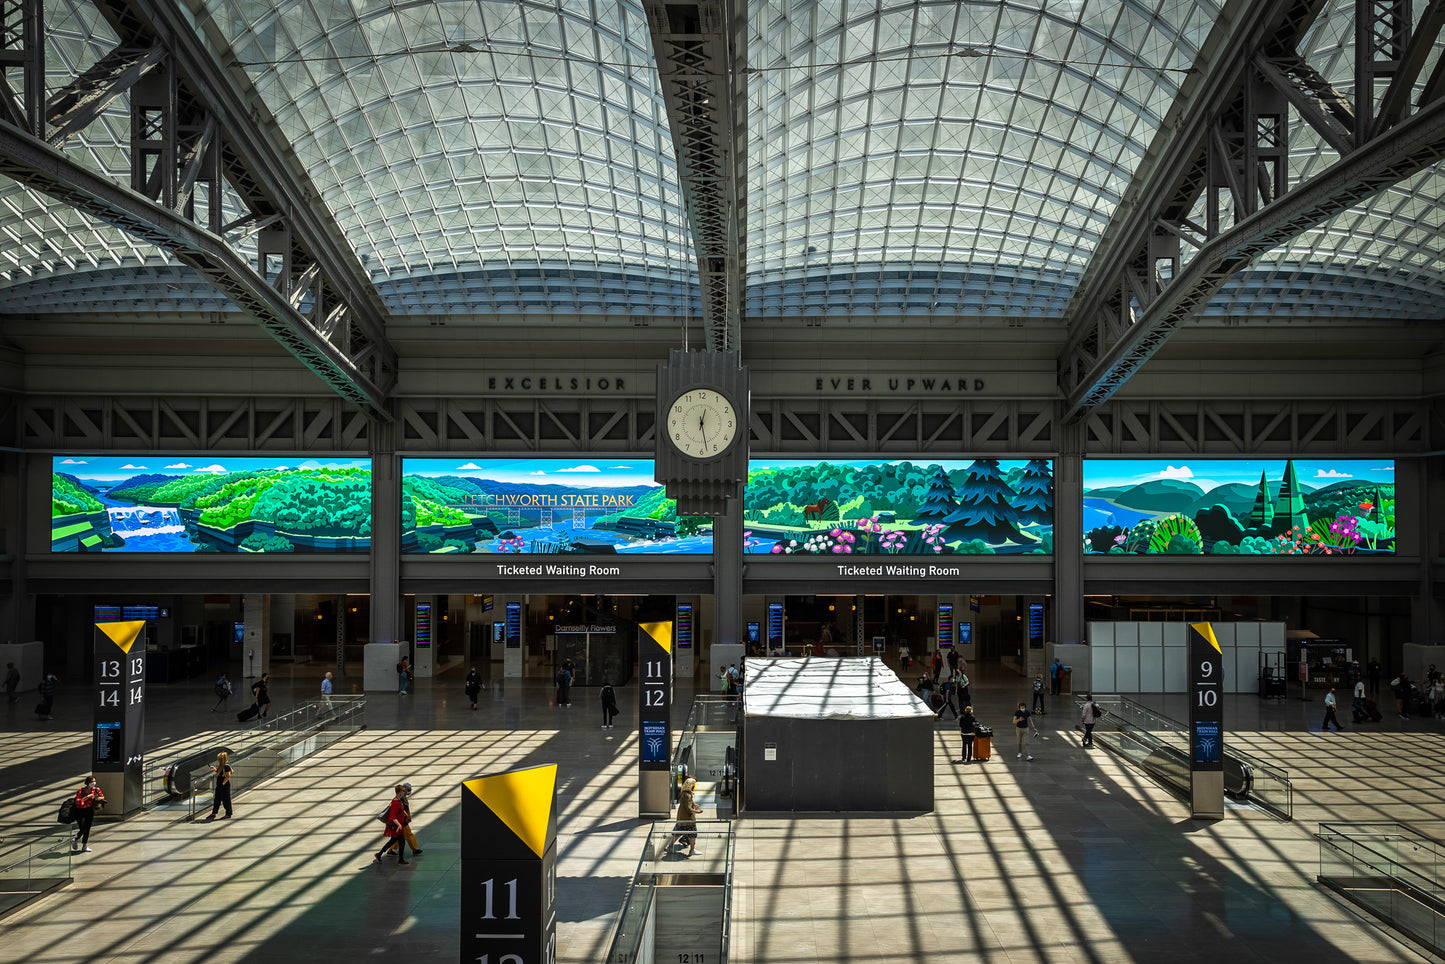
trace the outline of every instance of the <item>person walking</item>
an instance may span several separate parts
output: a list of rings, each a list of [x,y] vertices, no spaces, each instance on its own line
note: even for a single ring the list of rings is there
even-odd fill
[[[1402,672],[1391,684],[1397,703],[1398,712],[1401,719],[1408,719],[1409,702],[1412,691],[1412,686],[1407,674]]]
[[[898,655],[901,667],[906,672],[911,666],[911,652],[908,645],[905,643],[898,646]]]
[[[47,673],[43,678],[37,689],[40,695],[40,701],[35,710],[37,717],[41,720],[53,720],[53,707],[55,695],[58,684],[58,677],[52,673]]]
[[[476,711],[482,682],[481,676],[474,665],[470,670],[464,682],[464,690],[470,702],[471,711]]]
[[[1329,727],[1332,723],[1338,733],[1341,729],[1336,716],[1337,704],[1334,687],[1331,687],[1324,697],[1325,714],[1322,726],[1322,732],[1329,732]]]
[[[268,714],[271,701],[268,690],[269,673],[263,673],[259,679],[252,685],[251,689],[253,693],[253,703],[258,710],[260,718],[264,719]]]
[[[558,668],[555,676],[556,692],[556,702],[559,707],[570,706],[570,691],[572,675],[565,664]]]
[[[405,842],[404,829],[407,819],[405,804],[405,785],[399,784],[394,787],[394,797],[390,804],[386,815],[383,847],[374,856],[374,862],[379,864],[384,854],[390,850],[395,842],[398,855],[398,864],[405,865],[409,863],[405,858]]]
[[[19,686],[21,679],[20,674],[13,661],[7,664],[7,670],[5,680],[5,685],[8,702],[13,703],[18,702],[19,698],[16,694],[17,687]]]
[[[334,691],[333,672],[325,672],[320,688],[323,704],[329,709],[333,706],[331,697]]]
[[[411,847],[414,857],[423,853],[411,828],[411,818],[410,799],[413,789],[411,783],[404,783],[400,786],[403,792],[402,801],[405,816],[402,827],[402,835],[398,837],[396,843],[388,851],[401,846],[403,839],[407,846]]]
[[[943,664],[943,660],[940,652],[935,649],[930,662],[930,669],[933,682],[936,684]]]
[[[1091,694],[1086,694],[1081,716],[1081,723],[1084,728],[1084,736],[1081,747],[1090,748],[1094,747],[1093,736],[1093,730],[1099,718],[1103,715],[1103,711],[1094,701]]]
[[[403,696],[407,694],[407,690],[411,677],[411,671],[409,662],[406,657],[402,657],[397,664],[396,669],[398,680],[398,693]]]
[[[966,672],[960,669],[956,680],[957,698],[960,706],[971,704],[971,682]]]
[[[225,751],[220,751],[215,764],[209,765],[209,769],[216,774],[216,782],[213,795],[213,807],[210,815],[204,819],[208,821],[216,819],[218,811],[224,805],[226,815],[220,819],[229,819],[232,815],[231,782],[233,771],[232,767],[228,764],[229,754]]]
[[[959,656],[956,650],[950,646],[946,658],[949,672],[951,676],[957,673],[959,666]]]
[[[76,827],[72,843],[72,852],[93,852],[88,844],[89,835],[93,822],[96,808],[104,805],[104,794],[96,783],[95,777],[91,775],[86,777],[82,785],[77,791],[75,797],[75,819]]]
[[[1352,722],[1358,724],[1365,721],[1368,716],[1365,708],[1366,696],[1364,677],[1356,676],[1352,697]]]
[[[218,698],[216,705],[212,708],[210,712],[219,712],[224,710],[233,691],[233,686],[226,673],[222,672],[214,685],[214,691]]]
[[[1037,728],[1032,719],[1032,714],[1026,707],[1026,702],[1020,701],[1017,709],[1013,715],[1013,721],[1016,728],[1017,752],[1017,758],[1025,758],[1031,731],[1037,735]],[[1030,762],[1034,759],[1030,752],[1026,757]]]
[[[600,694],[603,712],[603,721],[602,728],[614,728],[613,721],[619,710],[615,691],[609,681],[604,681]]]
[[[689,857],[694,855],[696,840],[696,815],[703,810],[695,801],[695,791],[697,780],[689,775],[683,782],[679,797],[676,814],[677,819],[674,828],[674,835],[669,846],[669,851],[673,850],[682,843],[687,843],[688,849],[684,856]]]
[[[1378,695],[1380,690],[1380,682],[1382,671],[1381,664],[1377,658],[1371,658],[1367,666],[1366,670],[1369,686],[1369,692],[1373,695]]]
[[[1052,696],[1057,696],[1061,695],[1061,691],[1065,667],[1057,657],[1049,669],[1050,677],[1050,692]]]
[[[1033,693],[1033,712],[1041,715],[1046,712],[1044,705],[1045,687],[1043,674],[1041,673],[1036,675],[1032,685]]]
[[[942,720],[945,709],[953,714],[953,718],[957,720],[959,716],[954,700],[956,691],[956,681],[951,673],[945,679],[940,690],[942,702],[935,715],[937,720]]]
[[[963,764],[968,764],[972,761],[977,722],[971,705],[965,705],[962,714],[958,716],[958,723],[960,730],[962,742],[962,757],[959,762]]]

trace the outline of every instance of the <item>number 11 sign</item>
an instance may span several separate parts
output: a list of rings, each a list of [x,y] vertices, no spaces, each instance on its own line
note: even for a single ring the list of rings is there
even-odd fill
[[[640,623],[638,636],[639,690],[639,808],[642,819],[667,817],[671,810],[670,731],[673,626],[672,622]]]
[[[462,834],[461,961],[465,964],[556,964],[556,764],[519,769],[466,781],[462,786]]]
[[[1223,732],[1222,728],[1223,680],[1222,650],[1210,623],[1198,623],[1189,625],[1189,651],[1190,760],[1192,809],[1194,818],[1223,818]]]

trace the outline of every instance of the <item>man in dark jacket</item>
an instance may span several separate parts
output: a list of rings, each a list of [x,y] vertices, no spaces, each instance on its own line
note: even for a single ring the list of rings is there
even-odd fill
[[[269,674],[263,673],[259,680],[251,686],[254,697],[254,702],[259,711],[260,718],[265,718],[269,711],[270,700],[268,690]]]

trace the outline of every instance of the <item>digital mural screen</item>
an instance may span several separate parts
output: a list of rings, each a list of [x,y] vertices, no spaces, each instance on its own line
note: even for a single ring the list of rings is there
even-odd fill
[[[52,467],[52,552],[225,553],[306,553],[369,552],[371,536],[371,480],[369,459],[291,459],[281,456],[239,458],[211,453],[201,456],[55,456]]]
[[[1046,554],[1053,553],[1053,481],[1051,460],[978,459],[949,461],[751,460],[743,500],[744,545],[746,553],[835,555]]]
[[[403,459],[402,494],[402,551],[409,553],[489,553],[708,554],[712,553],[711,518],[676,515],[676,504],[655,481],[651,459],[618,460],[614,458],[597,460],[412,458]]]
[[[1395,545],[1395,462],[1388,460],[1188,460],[1184,462],[1157,460],[1085,460],[1083,464],[1084,553],[1089,554],[1135,555],[1392,555]]]

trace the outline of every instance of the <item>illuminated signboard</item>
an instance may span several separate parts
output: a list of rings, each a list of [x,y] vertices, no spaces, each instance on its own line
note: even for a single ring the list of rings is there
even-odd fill
[[[1030,603],[1028,609],[1028,633],[1029,647],[1036,649],[1043,647],[1044,639],[1044,606],[1040,603]]]
[[[414,626],[414,643],[419,646],[430,646],[432,642],[432,604],[428,602],[417,602],[415,607]]]
[[[654,480],[652,460],[608,457],[590,460],[453,458],[407,458],[402,467],[402,551],[409,553],[454,554],[488,553],[705,554],[712,553],[711,518],[677,516],[676,504]]]
[[[773,602],[768,604],[767,627],[767,645],[769,654],[781,654],[785,652],[784,633],[784,612],[782,603]]]
[[[689,604],[677,604],[675,636],[676,642],[679,647],[691,647],[693,643],[693,606]]]
[[[1234,460],[1190,458],[1182,461],[1086,459],[1083,464],[1084,551],[1089,554],[1129,555],[1290,556],[1389,555],[1395,551],[1395,463],[1388,459],[1350,460]]]
[[[370,551],[371,496],[370,460],[362,459],[297,460],[281,456],[240,458],[212,453],[199,456],[55,456],[52,463],[52,552],[219,553],[245,554],[366,552]]]
[[[812,460],[752,460],[743,497],[744,548],[747,553],[773,555],[837,555],[1050,554],[1053,540],[1053,480],[1051,459],[1034,460],[862,461]]]
[[[958,644],[962,646],[972,645],[972,622],[962,622],[957,625]]]
[[[952,604],[938,604],[938,625],[937,642],[939,647],[953,646],[954,642],[954,608]]]
[[[521,604],[508,602],[506,606],[505,625],[505,644],[507,649],[519,649],[521,645]]]

